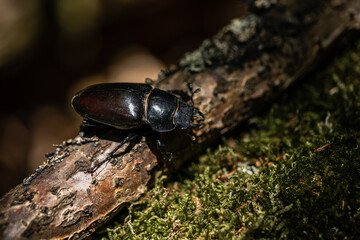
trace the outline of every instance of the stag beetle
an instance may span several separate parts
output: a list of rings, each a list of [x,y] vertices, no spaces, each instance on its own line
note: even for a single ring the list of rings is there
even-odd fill
[[[199,89],[193,92],[191,84],[188,86],[191,92],[191,97],[186,92],[179,90],[165,91],[155,88],[148,84],[130,83],[104,83],[90,86],[77,93],[72,100],[72,105],[76,112],[84,118],[99,124],[107,125],[119,129],[135,129],[147,124],[155,132],[161,133],[171,131],[177,128],[184,130],[191,128],[198,128],[203,125],[205,118],[203,114],[198,109],[194,107],[193,96]],[[132,140],[138,134],[131,133],[107,156],[107,160],[125,143]],[[101,164],[94,167],[89,171],[94,172]],[[191,99],[191,104],[186,102]]]

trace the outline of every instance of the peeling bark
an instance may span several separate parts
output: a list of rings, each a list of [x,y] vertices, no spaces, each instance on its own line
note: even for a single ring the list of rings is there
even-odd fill
[[[186,89],[186,83],[190,82],[201,90],[195,97],[195,104],[206,116],[206,124],[204,128],[194,131],[197,138],[193,142],[185,132],[164,134],[160,137],[165,139],[167,150],[173,153],[172,163],[176,169],[186,160],[202,151],[221,136],[235,128],[241,122],[259,110],[311,69],[331,48],[338,38],[353,30],[360,30],[360,2],[355,0],[310,1],[298,0],[282,0],[276,1],[258,0],[253,2],[254,11],[243,18],[234,20],[211,39],[205,40],[199,49],[185,55],[176,68],[163,74],[154,86],[164,89]],[[111,136],[117,133],[110,129],[102,129],[104,137],[85,137],[83,131],[74,140],[69,140],[57,147],[54,153],[48,156],[49,160],[21,184],[14,188],[0,200],[0,239],[84,238],[90,235],[95,229],[128,203],[138,199],[150,187],[156,171],[167,167],[151,140],[151,135],[144,136],[130,148],[123,146],[115,158],[103,165],[93,174],[88,173],[89,168],[106,157],[118,144]]]

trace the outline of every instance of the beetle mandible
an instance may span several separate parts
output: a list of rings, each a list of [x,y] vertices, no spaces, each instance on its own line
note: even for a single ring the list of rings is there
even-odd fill
[[[72,106],[83,118],[88,119],[96,123],[107,125],[119,129],[135,129],[146,124],[150,126],[153,131],[159,133],[173,131],[176,127],[183,130],[191,128],[198,128],[203,125],[205,118],[203,114],[198,109],[194,107],[193,96],[199,89],[193,92],[190,84],[188,86],[191,92],[191,96],[180,90],[166,91],[155,88],[148,84],[130,83],[104,83],[90,86],[77,93],[72,100]],[[135,137],[135,134],[129,134],[108,156],[109,159],[121,146]],[[185,101],[191,100],[191,104]],[[180,98],[175,95],[174,94],[180,95]],[[96,166],[96,169],[100,166]]]

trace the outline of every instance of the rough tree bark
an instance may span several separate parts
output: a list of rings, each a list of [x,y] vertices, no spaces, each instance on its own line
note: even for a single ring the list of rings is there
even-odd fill
[[[252,115],[280,93],[317,63],[321,56],[325,55],[336,40],[353,29],[358,30],[360,25],[360,0],[350,0],[314,1],[310,0],[257,0],[252,3],[252,12],[240,19],[235,19],[211,39],[207,40],[195,51],[186,55],[174,69],[161,75],[155,86],[164,89],[186,89],[186,81],[202,89],[195,97],[195,103],[206,116],[206,126],[194,132],[197,137],[195,141],[191,141],[187,134],[181,132],[165,134],[166,146],[173,154],[172,164],[177,167],[215,141],[223,134],[232,130],[242,121]],[[32,175],[4,196],[0,201],[0,239],[84,238],[90,235],[98,226],[131,201],[137,200],[151,185],[155,172],[164,167],[163,161],[151,142],[144,137],[131,148],[119,150],[119,155],[108,163],[103,165],[93,174],[86,172],[92,165],[104,158],[118,144],[110,138],[118,133],[102,128],[99,132],[107,132],[99,137],[85,137],[82,132],[75,138],[62,143],[41,167]]]

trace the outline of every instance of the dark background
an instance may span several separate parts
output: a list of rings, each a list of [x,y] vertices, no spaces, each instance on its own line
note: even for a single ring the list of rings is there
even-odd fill
[[[93,0],[60,0],[56,1],[42,0],[15,1],[9,0],[0,0],[0,65],[1,110],[0,115],[0,196],[21,182],[23,178],[32,173],[45,159],[44,155],[54,149],[53,144],[58,144],[67,139],[76,136],[81,120],[70,107],[70,100],[74,93],[88,85],[100,82],[124,81],[129,82],[143,82],[147,76],[155,80],[158,72],[171,64],[175,64],[184,53],[194,49],[201,44],[202,40],[213,35],[234,18],[246,13],[246,6],[242,1],[188,0],[159,1],[151,0],[111,0],[107,1]]]

